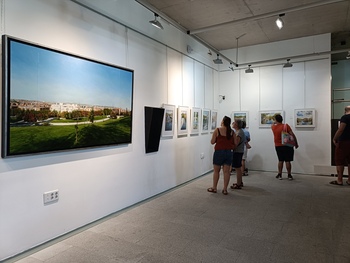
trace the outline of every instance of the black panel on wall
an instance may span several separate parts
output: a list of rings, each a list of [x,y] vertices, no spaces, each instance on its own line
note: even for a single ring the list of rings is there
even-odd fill
[[[159,108],[149,107],[145,106],[145,149],[146,153],[157,152],[159,148],[160,139],[162,130],[163,119],[164,115],[164,110],[163,108]]]

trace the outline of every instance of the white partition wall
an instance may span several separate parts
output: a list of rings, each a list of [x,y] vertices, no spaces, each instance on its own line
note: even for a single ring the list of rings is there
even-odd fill
[[[330,58],[321,58],[303,62],[294,63],[292,68],[282,68],[283,64],[279,65],[255,67],[253,73],[245,73],[244,69],[239,70],[239,78],[235,72],[220,73],[220,92],[228,98],[220,104],[220,110],[226,113],[231,110],[238,111],[247,111],[249,116],[249,130],[251,134],[251,144],[253,148],[249,150],[247,165],[250,169],[266,171],[277,171],[277,158],[274,147],[273,136],[270,127],[259,127],[259,111],[284,110],[284,121],[291,125],[298,139],[300,147],[295,152],[295,159],[292,164],[294,173],[315,174],[315,167],[322,165],[331,165],[330,102]],[[316,128],[296,128],[294,124],[294,109],[312,108],[316,110]],[[323,174],[330,172],[325,170]]]

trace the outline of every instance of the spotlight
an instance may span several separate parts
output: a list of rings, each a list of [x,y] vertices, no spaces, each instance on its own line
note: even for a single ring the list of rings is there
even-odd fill
[[[292,65],[294,64],[290,63],[290,59],[287,59],[287,61],[283,66],[283,68],[288,68],[294,66]]]
[[[275,21],[278,28],[280,31],[283,27],[284,25],[284,21],[280,18],[282,17],[286,14],[280,14],[276,21]]]
[[[252,68],[251,69],[251,65],[248,65],[248,69],[245,70],[245,73],[253,73],[254,72]]]
[[[212,61],[216,64],[223,64],[222,60],[219,58],[219,54],[217,54],[217,59],[215,59]]]
[[[209,49],[207,54],[211,56],[212,56],[212,53],[210,49]]]
[[[158,14],[154,13],[155,19],[148,22],[150,23],[154,26],[159,29],[163,29],[163,28],[162,24],[156,19],[160,16]]]
[[[231,71],[234,71],[233,64],[231,61],[229,68]]]

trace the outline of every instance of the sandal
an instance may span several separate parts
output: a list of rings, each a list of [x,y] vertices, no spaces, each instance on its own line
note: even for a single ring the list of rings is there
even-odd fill
[[[332,181],[331,180],[330,184],[335,185],[343,186],[342,185],[344,184],[342,183],[338,183],[338,181],[336,180]]]
[[[211,187],[207,189],[207,191],[213,193],[217,193],[217,190]]]
[[[243,189],[240,187],[242,186],[235,183],[231,186],[229,187],[232,189]]]
[[[222,190],[222,192],[224,195],[228,195],[228,194],[227,190]]]

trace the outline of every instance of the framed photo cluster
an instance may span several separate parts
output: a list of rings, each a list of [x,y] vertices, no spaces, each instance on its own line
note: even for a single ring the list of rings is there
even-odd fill
[[[175,105],[163,104],[163,108],[165,109],[163,123],[162,133],[162,137],[170,137],[174,136],[175,130],[175,120],[177,124],[177,135],[198,134],[200,133],[205,134],[214,131],[218,125],[218,110],[203,109],[196,107],[190,108],[186,106],[178,106],[177,113]],[[174,119],[177,114],[176,120]]]

